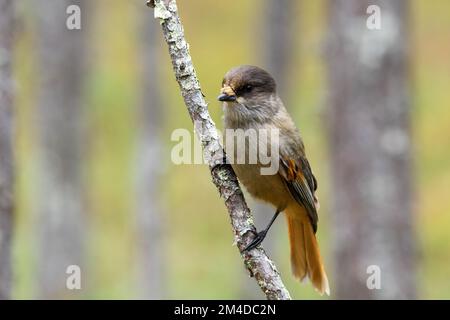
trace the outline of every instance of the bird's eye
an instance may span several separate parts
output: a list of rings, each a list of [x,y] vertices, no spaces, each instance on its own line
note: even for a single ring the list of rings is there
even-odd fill
[[[253,87],[252,85],[246,85],[244,88],[245,91],[248,92],[252,91]]]

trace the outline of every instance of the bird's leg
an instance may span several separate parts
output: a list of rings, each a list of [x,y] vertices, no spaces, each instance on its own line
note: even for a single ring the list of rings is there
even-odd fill
[[[253,240],[243,251],[245,252],[253,249],[260,245],[265,238],[270,228],[280,213],[280,212],[277,208],[277,210],[266,228],[263,230],[257,233],[255,238]]]

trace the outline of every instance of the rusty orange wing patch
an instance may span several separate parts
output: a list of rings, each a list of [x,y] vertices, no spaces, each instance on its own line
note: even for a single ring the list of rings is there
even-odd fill
[[[311,170],[309,163],[305,157],[299,157],[301,158],[297,161],[291,158],[281,159],[281,166],[280,174],[283,178],[287,187],[294,199],[306,209],[315,233],[317,230],[318,216],[316,206],[316,199],[313,192],[317,189],[317,182]]]

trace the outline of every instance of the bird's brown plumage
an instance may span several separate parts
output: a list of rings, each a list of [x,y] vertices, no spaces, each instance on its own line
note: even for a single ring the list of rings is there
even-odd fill
[[[249,129],[270,131],[275,130],[280,133],[278,142],[269,139],[267,143],[272,144],[276,143],[279,150],[279,161],[278,172],[272,175],[262,175],[260,169],[265,166],[260,162],[254,163],[237,163],[237,153],[244,152],[247,160],[250,152],[258,152],[257,146],[247,137],[243,136],[244,141],[236,141],[240,138],[233,137],[235,150],[231,153],[236,157],[232,161],[235,172],[250,194],[257,198],[272,204],[277,210],[284,211],[287,219],[291,251],[291,263],[294,276],[302,280],[306,277],[310,279],[313,285],[321,294],[325,293],[329,294],[328,280],[323,265],[315,233],[317,229],[319,203],[316,195],[317,183],[305,154],[304,145],[299,133],[276,92],[276,85],[274,79],[265,70],[252,66],[240,66],[230,70],[225,76],[222,85],[220,100],[224,101],[224,123],[226,129]],[[225,135],[226,149],[228,144],[227,135]]]

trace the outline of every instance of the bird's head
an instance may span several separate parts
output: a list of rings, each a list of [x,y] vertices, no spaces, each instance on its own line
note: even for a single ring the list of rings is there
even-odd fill
[[[235,67],[228,71],[224,77],[222,84],[221,93],[218,97],[218,100],[224,102],[231,107],[234,105],[242,105],[248,107],[265,104],[270,98],[276,94],[276,83],[272,76],[267,71],[255,66],[244,65]]]

